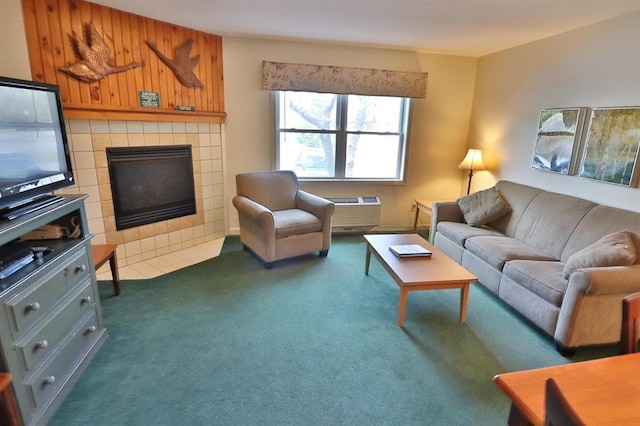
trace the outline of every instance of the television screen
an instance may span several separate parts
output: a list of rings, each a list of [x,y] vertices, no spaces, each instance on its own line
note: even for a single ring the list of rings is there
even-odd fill
[[[0,77],[0,211],[17,207],[35,200],[52,191],[74,183],[58,86],[42,83]]]

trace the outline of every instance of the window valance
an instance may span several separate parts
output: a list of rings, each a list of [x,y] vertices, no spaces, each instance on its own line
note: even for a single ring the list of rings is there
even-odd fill
[[[262,89],[269,90],[304,91],[329,93],[420,98],[424,98],[426,94],[427,81],[428,73],[344,67],[286,63],[263,61],[262,66]]]

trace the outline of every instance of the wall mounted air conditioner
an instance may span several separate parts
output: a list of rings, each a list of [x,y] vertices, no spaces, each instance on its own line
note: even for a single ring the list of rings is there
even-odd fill
[[[325,197],[335,204],[336,209],[332,219],[332,232],[365,232],[380,224],[381,201],[377,196],[356,196],[354,197]]]

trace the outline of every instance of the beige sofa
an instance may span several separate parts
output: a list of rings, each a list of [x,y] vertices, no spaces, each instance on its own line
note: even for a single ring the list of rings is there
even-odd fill
[[[640,213],[604,206],[587,200],[551,192],[507,181],[499,181],[494,188],[509,207],[510,211],[482,226],[469,226],[458,202],[435,202],[433,210],[431,240],[437,247],[477,276],[481,284],[543,331],[554,338],[558,351],[565,355],[572,355],[578,347],[619,342],[621,329],[621,300],[626,295],[640,290]],[[592,265],[591,260],[622,246],[609,244],[606,251],[594,243],[616,231],[630,231],[614,234],[627,236],[626,256],[611,263],[621,266],[579,267]],[[573,272],[564,270],[570,266],[577,267]],[[587,258],[587,264],[579,264]],[[638,257],[634,254],[638,246]]]

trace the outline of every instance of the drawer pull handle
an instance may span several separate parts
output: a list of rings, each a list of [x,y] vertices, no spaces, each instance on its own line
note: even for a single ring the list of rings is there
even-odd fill
[[[92,300],[91,296],[85,296],[87,297],[83,297],[81,301],[82,304],[89,303],[93,302],[92,301]]]
[[[49,376],[44,379],[44,384],[50,384],[48,385],[54,384],[56,380],[55,376]]]
[[[40,304],[37,302],[35,302],[28,305],[27,309],[33,311],[38,311],[40,308]]]
[[[87,270],[87,266],[83,264],[76,267],[76,273],[81,272],[85,272]]]
[[[97,327],[94,325],[91,326],[87,328],[87,332],[92,333],[97,331]]]
[[[36,343],[36,348],[41,349],[46,349],[48,346],[48,342],[47,340],[43,340]]]

